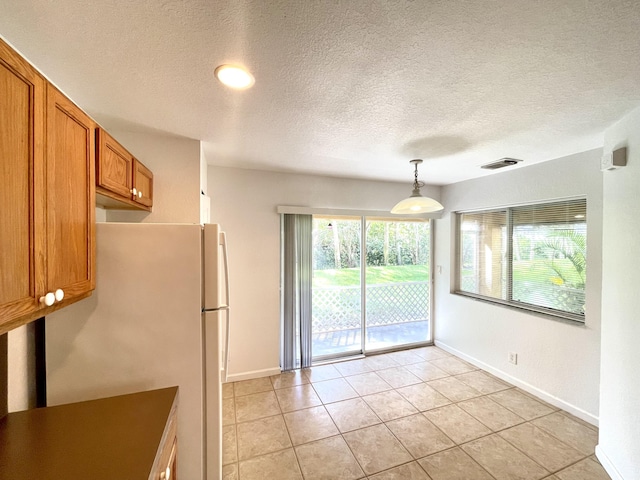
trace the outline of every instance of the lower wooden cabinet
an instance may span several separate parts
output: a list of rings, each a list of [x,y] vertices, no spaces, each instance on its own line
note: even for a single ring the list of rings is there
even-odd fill
[[[177,477],[177,439],[174,439],[173,444],[169,445],[167,458],[161,464],[154,475],[153,479],[166,480],[175,480]]]
[[[176,408],[171,412],[160,447],[154,464],[152,480],[175,480],[177,475],[177,404]]]
[[[0,419],[0,478],[15,480],[49,480],[72,479],[110,480],[116,479],[139,480],[177,480],[177,420],[178,386],[162,389],[76,403],[11,413]]]

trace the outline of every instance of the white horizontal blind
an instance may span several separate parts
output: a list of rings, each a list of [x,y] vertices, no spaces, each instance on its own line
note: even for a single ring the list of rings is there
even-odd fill
[[[586,199],[580,199],[547,204],[516,207],[512,208],[513,227],[512,246],[513,275],[511,286],[512,290],[511,295],[514,301],[578,315],[584,315],[586,275]]]
[[[461,214],[460,225],[460,280],[459,284],[462,291],[499,299],[505,299],[506,262],[503,261],[507,252],[507,209],[496,211],[465,213]]]
[[[586,239],[587,231],[585,199],[571,199],[557,202],[512,207],[499,210],[460,213],[458,228],[458,282],[457,291],[528,309],[552,314],[579,321],[584,321],[586,274]]]

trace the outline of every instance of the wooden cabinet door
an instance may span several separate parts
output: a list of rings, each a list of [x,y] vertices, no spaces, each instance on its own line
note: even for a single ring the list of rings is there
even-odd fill
[[[96,132],[97,140],[98,154],[96,166],[96,186],[104,188],[117,194],[127,198],[131,198],[133,183],[132,184],[133,162],[133,156],[125,149],[102,128],[98,128]]]
[[[95,122],[54,87],[47,85],[47,153],[46,176],[46,221],[47,227],[46,250],[46,291],[64,290],[65,299],[89,292],[95,288],[95,191],[93,187],[95,180]]]
[[[151,171],[136,159],[134,159],[134,171],[133,169],[134,187],[137,191],[135,201],[147,207],[152,207],[153,203],[153,175]]]
[[[43,289],[41,271],[43,265],[37,263],[43,258],[43,204],[35,198],[42,188],[44,156],[44,133],[45,81],[31,66],[0,40],[0,327],[10,328],[12,320],[37,310],[39,306],[38,299]]]

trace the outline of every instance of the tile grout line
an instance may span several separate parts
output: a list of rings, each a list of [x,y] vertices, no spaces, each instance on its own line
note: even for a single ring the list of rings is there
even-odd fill
[[[463,400],[455,401],[433,387],[432,388],[452,402],[450,404],[419,412],[422,415],[436,428],[454,443],[454,446],[434,453],[436,454],[459,447],[469,458],[493,478],[495,478],[490,472],[473,457],[467,453],[464,449],[461,448],[462,446],[478,440],[484,438],[494,435],[499,435],[499,433],[530,422],[531,421],[525,419],[507,407],[500,404],[491,398],[489,398],[493,393],[513,389],[516,387],[509,388],[502,390],[497,390],[496,392],[484,393],[476,390],[480,395]],[[432,422],[430,420],[425,414],[427,412],[448,406],[450,405],[454,405],[461,409],[482,425],[489,429],[489,433],[470,440],[466,442],[458,443],[453,440],[442,431],[439,426]],[[493,402],[517,416],[524,421],[510,426],[509,426],[499,430],[495,430],[467,411],[463,408],[459,407],[458,404],[471,399],[486,397]],[[541,465],[527,454],[516,446],[500,435],[501,438],[511,445],[536,464],[540,466],[543,470],[552,474],[556,472],[551,472],[545,467]],[[443,378],[455,378],[454,374]],[[429,382],[423,382],[427,384]],[[428,455],[422,458],[430,456]]]
[[[271,377],[269,379],[274,390],[274,395],[280,411],[280,416],[282,417],[282,421],[284,425],[289,441],[291,445],[291,449],[293,452],[295,460],[296,458],[296,463],[301,476],[304,480],[304,475],[302,469],[298,456],[293,444],[293,441],[289,427],[284,416],[284,413],[280,399],[275,391],[276,390]],[[288,448],[281,450],[283,451],[289,449]]]
[[[360,462],[353,451],[350,444],[344,436],[345,433],[349,433],[352,431],[346,432],[342,432],[328,410],[327,411],[337,429],[342,440],[347,447],[352,456],[364,474],[364,478],[368,478],[369,475],[366,472],[363,465]],[[321,400],[322,403],[326,410],[326,404]],[[339,403],[340,401],[337,402],[329,402],[329,404],[334,403]],[[376,416],[381,422],[381,419],[373,412]],[[359,396],[356,398],[362,398],[358,393]],[[341,401],[345,401],[350,399],[342,400]],[[366,402],[363,398],[363,400],[366,405]],[[354,391],[358,392],[354,388]],[[345,378],[344,376],[340,378]],[[318,395],[319,399],[321,397]],[[311,381],[310,379],[311,383],[314,383]],[[348,381],[347,379],[347,383],[349,383]]]
[[[429,457],[453,450],[458,449],[465,455],[470,458],[473,463],[474,463],[489,475],[492,479],[496,480],[496,477],[493,475],[482,465],[473,457],[467,453],[464,449],[460,448],[463,444],[454,444],[454,447],[449,447],[443,450],[427,455],[416,460],[419,464],[419,460],[423,460]],[[484,438],[488,436],[493,435],[493,433],[477,438]],[[465,444],[475,440],[475,439],[468,442],[465,442]]]
[[[356,456],[351,446],[345,437],[344,438],[345,433],[349,433],[364,429],[373,426],[384,425],[387,430],[400,444],[407,452],[412,459],[408,462],[401,464],[402,465],[410,463],[416,461],[412,454],[408,451],[402,442],[400,441],[386,424],[372,408],[371,408],[363,397],[367,395],[361,395],[353,386],[348,380],[347,377],[342,376],[347,382],[354,390],[358,394],[357,398],[362,400],[372,412],[375,416],[375,417],[381,422],[367,427],[363,427],[346,432],[342,432],[339,427],[337,427],[341,437],[362,471],[365,475],[365,479],[369,477],[369,474],[365,470],[364,465],[362,465]],[[386,469],[379,472],[375,472],[371,475],[376,475],[389,469]],[[389,468],[396,468],[401,465],[395,465]],[[372,371],[363,373],[374,373],[377,371],[373,370]],[[389,385],[391,387],[390,390],[382,390],[385,391],[390,391],[395,389]],[[382,393],[380,392],[371,393],[372,396],[376,393]],[[350,376],[361,375],[359,374],[355,374]],[[336,402],[329,402],[332,403],[339,403],[340,401]],[[350,399],[348,399],[341,401],[346,401]],[[395,367],[388,367],[391,368],[397,368]],[[384,381],[385,380],[378,376],[380,378]],[[330,417],[332,415],[329,413]]]
[[[376,425],[383,425],[386,429],[395,439],[409,455],[412,459],[410,461],[393,466],[388,469],[383,470],[379,472],[375,472],[373,475],[377,475],[378,474],[398,467],[404,465],[415,462],[423,472],[425,470],[419,462],[420,458],[426,458],[429,454],[423,457],[417,458],[409,451],[407,446],[393,431],[387,424],[387,423],[411,416],[418,415],[422,415],[424,419],[432,425],[450,441],[453,443],[453,446],[443,450],[436,452],[432,452],[435,454],[445,451],[451,448],[456,448],[457,446],[456,442],[445,434],[440,428],[423,415],[425,411],[421,411],[416,405],[411,403],[408,399],[404,399],[409,402],[417,411],[417,413],[408,415],[407,416],[391,419],[387,422],[383,421],[375,412],[373,412],[376,417],[382,422]],[[369,395],[373,395],[377,393],[381,393],[387,391],[395,391],[397,390],[389,385],[391,387],[390,390],[384,390],[381,392],[374,392]],[[362,399],[368,405],[365,399],[361,397],[365,396],[367,395],[362,395],[357,392],[359,396],[358,398]],[[441,395],[448,399],[446,400],[452,401],[442,393],[434,389],[436,391]],[[442,378],[447,378],[454,377],[450,374]],[[352,430],[354,431],[361,430],[369,427],[361,427],[363,428]],[[426,381],[422,381],[420,382],[428,385]],[[345,438],[345,443],[351,448]],[[372,373],[376,373],[378,370],[373,370]],[[431,478],[426,471],[425,472],[429,478]],[[482,466],[478,464],[484,470],[485,470]],[[450,403],[455,405],[455,402]],[[493,475],[488,474],[493,478]],[[380,369],[380,370],[384,370],[386,368]],[[418,363],[423,363],[421,362],[415,362]],[[397,368],[395,367],[389,367],[392,368]],[[403,398],[405,397],[400,394]],[[364,468],[360,467],[362,468],[364,472]]]
[[[388,469],[383,470],[379,472],[375,472],[374,475],[396,468],[400,466],[415,462],[419,467],[423,471],[424,471],[428,478],[431,478],[419,462],[419,460],[454,448],[459,448],[458,444],[452,439],[443,431],[435,424],[428,419],[424,414],[426,411],[433,410],[441,407],[435,407],[437,408],[422,411],[414,404],[400,394],[407,401],[417,410],[417,413],[408,415],[407,416],[391,419],[388,421],[390,422],[416,415],[421,415],[442,434],[446,438],[453,443],[453,446],[430,454],[423,457],[417,458],[409,451],[407,446],[402,441],[393,431],[387,424],[388,422],[385,422],[376,414],[377,417],[396,440],[401,446],[405,449],[412,459],[410,461],[397,465],[393,466]],[[456,405],[458,402],[453,401],[443,393],[434,388],[429,385],[427,381],[421,381],[421,383],[427,384],[431,388],[432,388],[441,395],[451,402],[449,405]],[[496,478],[492,475],[481,465],[472,457],[462,450],[467,456],[492,478]],[[441,378],[454,378],[454,375],[448,374],[447,376]],[[390,390],[384,390],[387,391],[397,391],[393,386]],[[490,429],[489,429],[491,433],[487,434],[489,435],[496,434]],[[359,398],[361,398],[367,403],[361,394]],[[362,428],[354,430],[354,431],[363,429]],[[372,372],[375,373],[376,369]],[[381,393],[380,391],[375,393]]]
[[[583,456],[584,454],[575,449],[582,457],[578,460],[560,468],[561,469],[553,470],[549,469],[540,463],[515,444],[500,435],[501,438],[509,444],[532,461],[541,467],[551,475],[560,472],[565,469],[582,461],[589,457],[589,455]],[[566,444],[560,440],[556,438],[559,441],[564,445],[568,446],[570,448],[574,448]],[[536,427],[535,425],[531,424],[532,426]],[[530,423],[529,421],[525,423]]]
[[[421,415],[440,432],[453,443],[453,446],[424,456],[425,457],[416,458],[409,452],[412,457],[414,457],[414,461],[424,470],[419,460],[450,450],[457,448],[461,450],[466,455],[476,464],[492,478],[496,478],[483,466],[475,459],[460,447],[466,443],[488,436],[496,434],[492,429],[482,423],[472,415],[467,412],[463,409],[462,410],[484,426],[489,429],[490,433],[463,443],[459,444],[451,438],[436,424],[426,417],[425,412],[426,412],[451,405],[456,405],[460,402],[452,402],[450,404],[422,411],[412,404],[418,411],[418,413],[413,415]],[[407,418],[407,416],[397,418],[389,421],[397,420],[401,418]],[[400,439],[396,437],[399,442],[404,446],[404,445]],[[411,403],[408,399],[404,399]],[[431,478],[426,471],[428,477]],[[392,430],[391,433],[395,436]],[[441,395],[445,395],[441,393]],[[449,398],[445,396],[445,398]]]

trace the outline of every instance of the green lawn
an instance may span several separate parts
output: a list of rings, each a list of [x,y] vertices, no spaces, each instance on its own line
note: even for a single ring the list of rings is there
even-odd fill
[[[429,278],[429,267],[426,265],[407,265],[403,266],[377,266],[367,267],[367,284],[382,284],[417,281],[427,281]],[[344,269],[337,269],[315,270],[313,274],[313,287],[319,287],[344,286],[356,286],[360,284],[360,268],[346,268]]]
[[[417,281],[427,281],[429,277],[429,267],[425,265],[407,265],[403,266],[383,266],[367,267],[367,284],[384,284]],[[360,268],[346,268],[344,269],[337,269],[315,270],[313,276],[313,287],[346,286],[356,286],[360,284]],[[546,282],[557,275],[548,267],[548,260],[536,260],[514,262],[513,276],[515,281]],[[580,282],[579,276],[572,267],[569,261],[565,259],[554,260],[554,262],[561,267],[564,275],[568,280],[576,283]],[[472,275],[472,271],[464,270],[463,275]]]
[[[554,279],[558,280],[559,278],[555,272],[549,266],[550,260],[535,260],[531,261],[515,261],[513,267],[513,277],[515,281],[524,281],[538,283],[546,283]],[[582,280],[569,260],[565,259],[557,259],[553,262],[560,270],[567,281],[574,284],[580,284]],[[463,270],[463,276],[473,276],[473,270]]]

